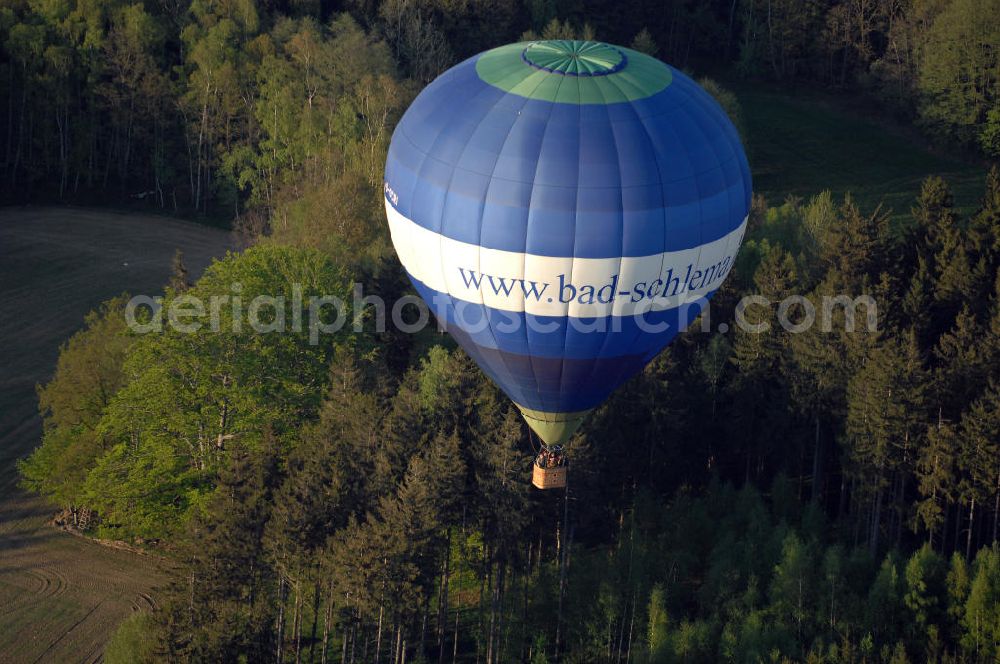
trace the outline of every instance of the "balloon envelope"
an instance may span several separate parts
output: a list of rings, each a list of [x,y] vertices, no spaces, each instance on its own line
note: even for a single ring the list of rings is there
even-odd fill
[[[445,72],[420,93],[394,130],[385,171],[385,202],[393,244],[414,286],[457,341],[515,403],[538,434],[549,444],[566,440],[587,413],[647,363],[698,315],[730,270],[743,237],[751,198],[750,170],[735,127],[712,97],[680,71],[637,51],[592,41],[542,41],[507,45],[479,54]]]

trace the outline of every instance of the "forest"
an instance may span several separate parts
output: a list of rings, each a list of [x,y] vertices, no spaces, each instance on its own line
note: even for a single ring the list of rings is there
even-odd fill
[[[382,201],[382,172],[392,127],[420,89],[450,66],[488,47],[520,39],[590,37],[628,45],[696,74],[740,126],[740,107],[728,83],[827,89],[869,102],[931,143],[989,168],[976,210],[960,211],[947,180],[930,175],[907,210],[865,209],[849,195],[753,201],[749,231],[732,273],[712,302],[710,332],[696,323],[596,413],[569,445],[573,463],[567,492],[537,492],[527,481],[536,444],[515,408],[444,333],[377,330],[371,309],[356,312],[365,322],[312,345],[307,331],[270,335],[233,327],[224,307],[221,332],[134,334],[125,323],[126,294],[103,303],[63,347],[53,379],[38,389],[44,440],[19,466],[24,486],[43,494],[93,537],[130,542],[173,560],[175,575],[155,611],[129,617],[107,646],[106,661],[449,662],[1000,662],[1000,170],[988,162],[1000,157],[1000,3],[996,0],[758,0],[635,2],[540,0],[148,0],[13,0],[0,7],[5,132],[2,195],[4,202],[59,202],[149,209],[231,227],[241,246],[192,281],[179,255],[163,299],[242,295],[336,294],[349,302],[354,281],[389,301],[412,291],[390,245]],[[798,294],[813,302],[843,294],[871,294],[878,306],[878,326],[855,325],[838,309],[831,329],[747,331],[732,324],[741,297],[757,293],[774,304],[748,307],[751,322],[775,322],[780,300]]]

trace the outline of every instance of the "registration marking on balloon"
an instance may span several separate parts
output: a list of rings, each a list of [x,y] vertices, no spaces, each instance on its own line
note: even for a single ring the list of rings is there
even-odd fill
[[[674,308],[698,301],[717,289],[731,270],[746,229],[747,219],[725,236],[690,249],[636,257],[604,258],[553,257],[493,249],[448,238],[413,222],[398,212],[387,194],[386,211],[393,243],[404,267],[411,276],[434,290],[466,302],[485,305],[493,309],[544,316],[568,316],[578,318],[634,315]]]

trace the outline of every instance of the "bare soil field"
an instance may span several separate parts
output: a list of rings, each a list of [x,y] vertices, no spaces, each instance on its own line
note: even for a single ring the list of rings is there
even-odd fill
[[[34,385],[51,377],[61,344],[82,325],[84,315],[105,299],[124,292],[157,295],[168,277],[174,249],[181,249],[192,277],[199,275],[212,258],[222,256],[231,242],[226,231],[167,218],[93,209],[25,207],[0,208],[0,421],[0,662],[97,662],[112,631],[130,612],[154,607],[157,588],[168,580],[166,566],[159,558],[111,548],[59,530],[48,524],[57,509],[40,499],[17,488],[16,460],[27,455],[39,441],[41,430]]]

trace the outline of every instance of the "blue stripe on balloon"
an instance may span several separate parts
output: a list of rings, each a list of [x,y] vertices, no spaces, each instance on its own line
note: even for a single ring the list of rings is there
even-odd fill
[[[605,401],[612,391],[643,368],[649,358],[637,355],[599,359],[550,358],[525,355],[479,346],[457,327],[448,331],[477,364],[515,403],[531,409],[553,413],[565,413],[581,411],[593,408]]]
[[[418,96],[393,133],[385,179],[396,195],[398,212],[422,226],[456,240],[491,248],[544,255],[596,258],[648,255],[691,248],[726,235],[741,224],[750,206],[750,173],[734,128],[711,97],[680,72],[673,70],[674,82],[656,95],[631,102],[602,105],[557,104],[508,94],[479,80],[473,57],[434,82]]]

